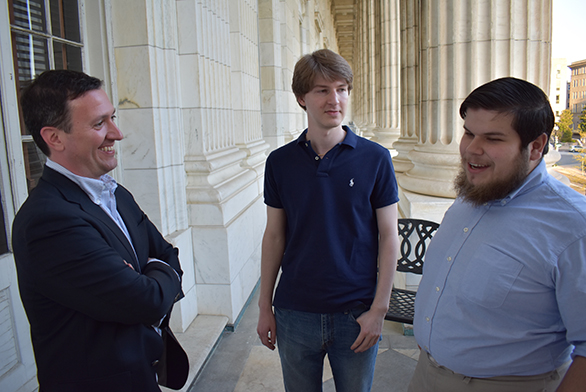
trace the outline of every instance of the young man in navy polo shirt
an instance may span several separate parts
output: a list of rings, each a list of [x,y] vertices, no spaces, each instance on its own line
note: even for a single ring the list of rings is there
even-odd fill
[[[266,162],[264,198],[267,205],[267,224],[262,243],[260,313],[257,331],[263,344],[272,350],[278,345],[286,391],[310,392],[322,390],[323,359],[327,353],[331,365],[337,392],[370,391],[384,318],[388,307],[398,250],[397,215],[397,186],[389,151],[383,147],[358,136],[342,123],[347,107],[353,76],[351,68],[343,58],[330,50],[324,49],[302,57],[295,66],[292,87],[299,104],[308,114],[308,128],[298,139],[272,152]],[[279,269],[283,271],[273,300],[273,293]]]

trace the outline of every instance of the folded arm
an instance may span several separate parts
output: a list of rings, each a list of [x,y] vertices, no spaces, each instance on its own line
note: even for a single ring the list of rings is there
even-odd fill
[[[148,325],[155,324],[168,312],[181,290],[181,283],[176,269],[163,263],[150,263],[142,268],[141,274],[125,265],[131,257],[107,227],[75,210],[55,208],[51,210],[47,209],[38,214],[32,214],[23,231],[18,234],[22,237],[15,252],[19,276],[24,285],[64,307],[72,309],[101,321],[131,324],[140,323]],[[176,251],[170,244],[157,241],[157,253],[179,267]],[[141,234],[151,240],[149,230]]]

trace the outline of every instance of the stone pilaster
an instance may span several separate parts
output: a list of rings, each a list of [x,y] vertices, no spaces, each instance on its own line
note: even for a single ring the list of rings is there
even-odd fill
[[[180,88],[178,73],[178,51],[175,2],[162,2],[150,0],[131,0],[112,3],[114,53],[117,73],[115,78],[119,125],[126,138],[120,143],[123,168],[123,184],[131,190],[141,207],[158,227],[162,234],[180,250],[183,272],[183,288],[186,295],[185,299],[175,307],[173,325],[178,332],[184,330],[196,316],[197,310],[191,231],[188,225],[185,189],[186,181],[183,160],[185,146],[180,106]]]
[[[260,106],[258,57],[257,4],[248,0],[203,2],[194,0],[177,1],[181,81],[181,110],[185,134],[185,162],[188,217],[191,228],[196,271],[197,305],[199,313],[227,315],[231,323],[235,321],[257,281],[260,268],[260,243],[264,219],[259,187],[267,145],[263,142],[260,127]]]
[[[260,56],[261,91],[262,101],[262,122],[264,138],[271,146],[271,150],[285,143],[291,125],[283,114],[287,106],[294,104],[294,96],[291,100],[290,87],[286,91],[283,68],[282,41],[281,1],[275,0],[258,0],[259,18]]]

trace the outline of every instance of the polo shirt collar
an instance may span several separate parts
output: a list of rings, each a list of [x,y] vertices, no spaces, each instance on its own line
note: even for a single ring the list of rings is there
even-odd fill
[[[343,125],[342,128],[346,131],[346,135],[344,139],[340,144],[344,145],[348,145],[350,147],[355,148],[358,140],[358,136],[354,133],[352,131],[347,125]],[[309,129],[305,129],[302,134],[298,137],[297,142],[297,144],[301,144],[306,142],[307,140],[306,136]]]

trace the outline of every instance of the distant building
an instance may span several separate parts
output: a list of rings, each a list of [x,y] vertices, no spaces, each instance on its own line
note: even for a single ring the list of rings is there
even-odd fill
[[[555,119],[556,123],[560,121],[560,116],[562,111],[568,108],[568,67],[566,58],[552,58],[552,60],[550,90],[549,97],[552,108],[555,114]]]
[[[573,115],[573,128],[576,134],[580,120],[580,115],[586,104],[586,60],[580,60],[582,61],[573,62],[569,67],[571,71],[569,107]]]

